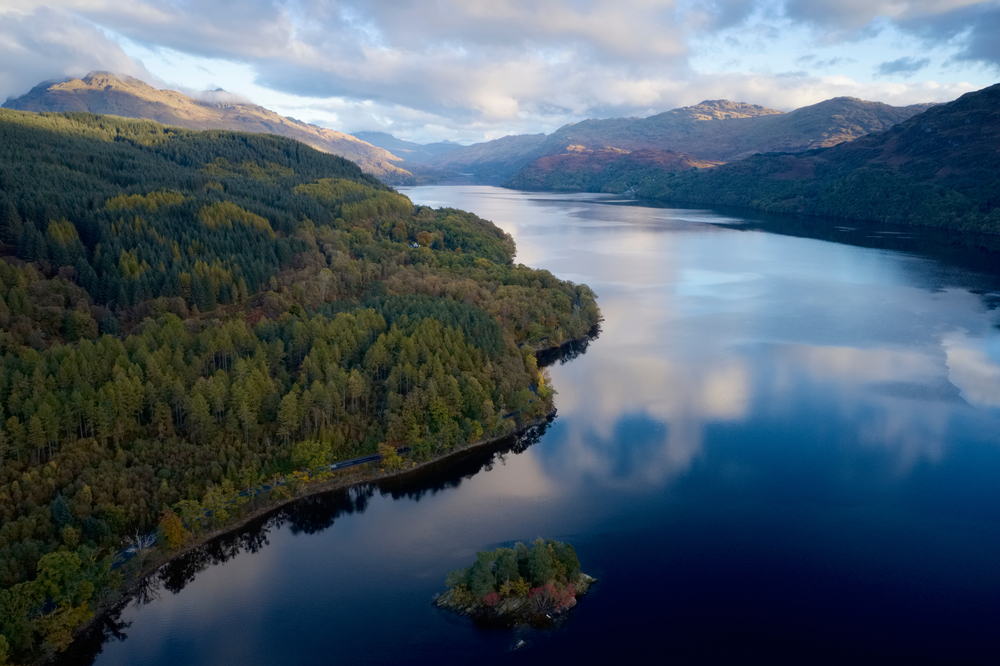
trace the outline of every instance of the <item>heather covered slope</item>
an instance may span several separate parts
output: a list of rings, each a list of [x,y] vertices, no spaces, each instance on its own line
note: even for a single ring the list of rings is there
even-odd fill
[[[647,170],[632,173],[636,195],[667,201],[745,206],[765,211],[825,215],[881,222],[977,230],[1000,234],[1000,83],[932,108],[889,129],[835,146],[796,154],[764,154],[699,172],[669,173]]]
[[[410,174],[395,164],[401,160],[389,152],[349,135],[281,116],[263,107],[239,100],[218,90],[212,101],[197,100],[174,91],[156,89],[137,79],[101,72],[94,72],[83,78],[56,83],[43,83],[21,97],[6,102],[3,107],[17,110],[59,112],[78,111],[152,120],[164,124],[199,130],[215,129],[274,134],[298,140],[319,150],[344,157],[358,164],[364,171],[398,184],[409,181]]]

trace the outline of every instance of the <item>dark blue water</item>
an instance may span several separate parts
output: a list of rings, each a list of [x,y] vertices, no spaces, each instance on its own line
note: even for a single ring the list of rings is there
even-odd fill
[[[766,659],[771,663],[911,662],[916,663],[994,663],[1000,656],[1000,335],[1000,281],[980,255],[974,263],[920,251],[919,235],[844,230],[855,245],[777,233],[713,212],[609,206],[598,197],[537,195],[480,187],[408,190],[414,202],[472,210],[515,235],[521,261],[595,288],[606,320],[601,335],[573,360],[551,367],[559,415],[540,436],[464,457],[420,478],[312,499],[164,569],[143,598],[123,609],[96,664],[259,664],[540,662],[642,659],[688,663]],[[566,622],[552,631],[484,629],[430,606],[448,571],[470,564],[476,551],[542,535],[573,543],[587,572],[601,579]],[[524,638],[529,647],[511,653],[513,641]]]

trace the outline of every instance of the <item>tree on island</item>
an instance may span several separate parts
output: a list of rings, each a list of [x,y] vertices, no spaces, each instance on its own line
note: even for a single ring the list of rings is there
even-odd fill
[[[449,589],[438,605],[465,608],[480,613],[492,611],[509,601],[503,612],[512,613],[519,611],[527,605],[537,613],[563,610],[576,604],[576,595],[582,592],[592,579],[581,573],[579,561],[573,547],[568,544],[539,537],[529,546],[519,542],[512,548],[505,547],[478,553],[476,562],[469,567],[453,571],[447,576],[446,584]]]

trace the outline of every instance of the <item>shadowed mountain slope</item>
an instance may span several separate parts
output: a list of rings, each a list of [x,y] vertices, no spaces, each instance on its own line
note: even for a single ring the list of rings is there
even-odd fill
[[[461,144],[450,141],[444,141],[427,144],[421,144],[400,139],[388,133],[375,131],[354,132],[353,136],[372,145],[385,149],[397,157],[407,162],[417,163],[424,162],[441,155],[462,147]]]

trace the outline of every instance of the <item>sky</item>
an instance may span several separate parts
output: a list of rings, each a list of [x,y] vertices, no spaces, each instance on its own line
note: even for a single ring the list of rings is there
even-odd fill
[[[155,86],[189,93],[220,88],[285,115],[344,132],[379,130],[419,143],[446,140],[472,143],[513,134],[550,133],[564,124],[590,118],[646,116],[713,98],[747,102],[787,111],[842,95],[899,105],[946,101],[1000,81],[1000,0],[714,0],[209,0],[0,0],[0,99],[22,95],[37,84],[103,70],[135,76]]]

